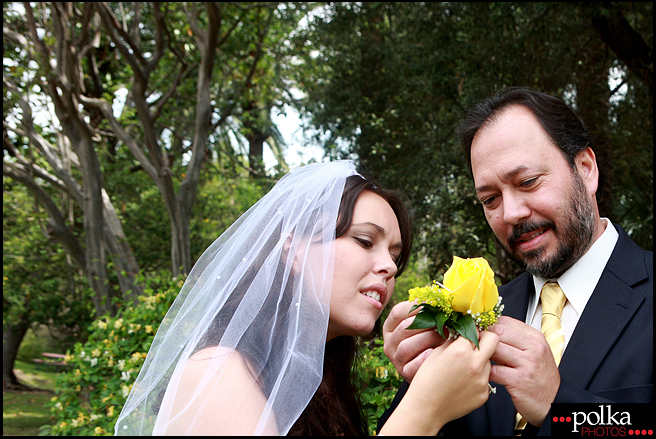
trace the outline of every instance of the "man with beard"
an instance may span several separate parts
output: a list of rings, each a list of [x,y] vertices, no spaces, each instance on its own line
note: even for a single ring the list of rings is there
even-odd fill
[[[598,191],[599,172],[590,137],[582,121],[561,101],[551,96],[526,88],[511,88],[473,107],[462,122],[459,130],[478,198],[482,204],[487,220],[503,249],[525,272],[499,290],[505,305],[504,315],[490,330],[499,336],[500,342],[493,359],[490,381],[500,389],[484,406],[464,417],[447,424],[443,430],[445,434],[478,435],[551,434],[550,403],[653,402],[653,253],[637,246],[621,227],[600,216],[595,196]],[[404,302],[394,307],[384,326],[385,352],[405,380],[389,410],[379,419],[379,429],[402,398],[408,383],[430,351],[444,341],[434,330],[406,330],[417,312],[409,314],[411,303]],[[560,346],[552,348],[541,330],[543,310],[541,291],[545,284],[556,282],[564,294],[559,332]]]

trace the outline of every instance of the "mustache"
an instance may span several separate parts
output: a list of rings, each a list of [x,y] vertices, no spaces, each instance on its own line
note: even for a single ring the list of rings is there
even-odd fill
[[[515,226],[513,228],[507,239],[508,244],[510,247],[514,247],[522,236],[526,234],[531,233],[542,228],[551,228],[555,230],[556,226],[554,222],[547,220],[541,221],[528,221]]]

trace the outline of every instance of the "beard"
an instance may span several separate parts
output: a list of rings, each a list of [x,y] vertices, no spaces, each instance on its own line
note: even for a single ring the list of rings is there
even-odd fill
[[[578,173],[574,170],[572,190],[569,197],[569,207],[563,216],[563,224],[558,225],[553,221],[549,220],[526,222],[514,227],[508,239],[508,246],[504,245],[497,237],[497,240],[510,259],[532,275],[545,279],[553,279],[557,278],[578,261],[588,249],[594,236],[595,216],[591,203],[587,200],[587,192],[582,179]],[[556,251],[552,257],[547,257],[543,248],[521,253],[513,250],[521,236],[542,228],[551,228],[559,241]]]

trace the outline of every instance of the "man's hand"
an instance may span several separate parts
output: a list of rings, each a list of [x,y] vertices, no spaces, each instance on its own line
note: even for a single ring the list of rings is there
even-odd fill
[[[560,375],[549,346],[544,336],[541,332],[522,322],[502,315],[496,324],[488,330],[499,335],[499,344],[495,353],[490,359],[498,364],[492,366],[489,380],[505,386],[512,398],[515,408],[531,425],[540,426],[546,417],[560,385]]]
[[[411,382],[420,366],[432,351],[436,347],[444,343],[445,339],[439,335],[433,328],[427,329],[405,330],[411,324],[419,310],[409,313],[414,303],[406,301],[400,303],[393,307],[383,326],[384,350],[385,355],[390,359],[399,373],[406,381]]]

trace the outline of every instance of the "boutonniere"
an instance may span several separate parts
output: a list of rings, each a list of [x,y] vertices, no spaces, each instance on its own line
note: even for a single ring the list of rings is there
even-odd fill
[[[504,307],[496,285],[494,281],[494,273],[484,258],[463,259],[455,256],[453,263],[444,276],[443,285],[435,281],[430,285],[422,287],[412,288],[409,292],[409,300],[417,303],[410,311],[421,308],[413,322],[407,329],[423,329],[435,327],[436,331],[445,338],[455,338],[462,336],[473,342],[479,349],[478,332],[486,329],[496,323]]]

